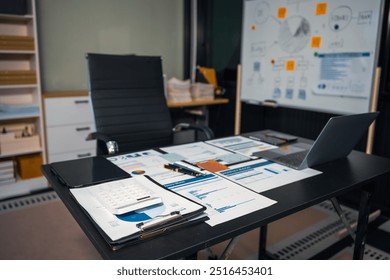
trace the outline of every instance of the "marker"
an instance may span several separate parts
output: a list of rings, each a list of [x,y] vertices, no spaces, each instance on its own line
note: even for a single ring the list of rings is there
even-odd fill
[[[176,165],[172,164],[164,164],[164,168],[180,173],[189,175],[197,177],[200,176],[205,175],[203,174],[189,169],[183,168],[185,167],[180,167]]]

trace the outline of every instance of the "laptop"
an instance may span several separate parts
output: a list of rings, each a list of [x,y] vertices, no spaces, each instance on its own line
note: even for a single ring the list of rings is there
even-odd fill
[[[260,157],[276,162],[295,169],[299,170],[345,157],[350,153],[367,130],[370,125],[378,116],[379,112],[373,112],[371,113],[366,113],[333,117],[331,117],[313,144],[299,143],[289,145],[288,148],[282,147],[256,153],[253,155]]]

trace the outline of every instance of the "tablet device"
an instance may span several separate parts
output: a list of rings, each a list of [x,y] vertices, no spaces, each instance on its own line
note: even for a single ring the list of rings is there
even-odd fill
[[[70,188],[78,188],[105,182],[122,179],[130,177],[130,175],[119,167],[114,164],[110,161],[103,157],[98,156],[92,157],[65,161],[50,163],[50,169],[61,182],[66,186]]]

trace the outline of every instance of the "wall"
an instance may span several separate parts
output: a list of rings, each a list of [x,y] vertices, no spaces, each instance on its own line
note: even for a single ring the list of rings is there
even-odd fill
[[[37,0],[38,27],[42,83],[43,91],[78,90],[87,90],[85,52],[102,52],[123,54],[154,55],[162,56],[164,71],[168,78],[173,77],[183,78],[183,0],[117,0],[113,1],[105,0]]]
[[[235,69],[240,62],[240,54],[242,22],[242,0],[232,0],[227,3],[223,0],[214,0],[212,3],[213,14],[211,21],[210,32],[211,30],[210,43],[211,54],[210,61],[210,65],[215,68],[219,72],[223,72],[226,68]]]

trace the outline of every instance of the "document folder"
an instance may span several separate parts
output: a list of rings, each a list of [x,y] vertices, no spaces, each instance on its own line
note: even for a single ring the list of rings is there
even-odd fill
[[[93,222],[112,250],[116,250],[130,244],[159,235],[187,226],[204,221],[209,218],[204,214],[206,207],[165,188],[146,176],[140,175],[139,176],[131,177],[130,180],[136,180],[156,192],[156,194],[162,198],[163,204],[156,205],[121,215],[114,215],[103,206],[95,196],[91,194],[91,189],[97,187],[97,185],[90,186],[82,188],[74,188],[69,190],[73,196]]]
[[[129,174],[105,158],[103,157],[97,156],[95,157],[91,157],[73,160],[64,161],[51,163],[50,166],[51,170],[60,181],[66,186],[70,188],[76,188],[88,186],[95,184],[131,177]]]

